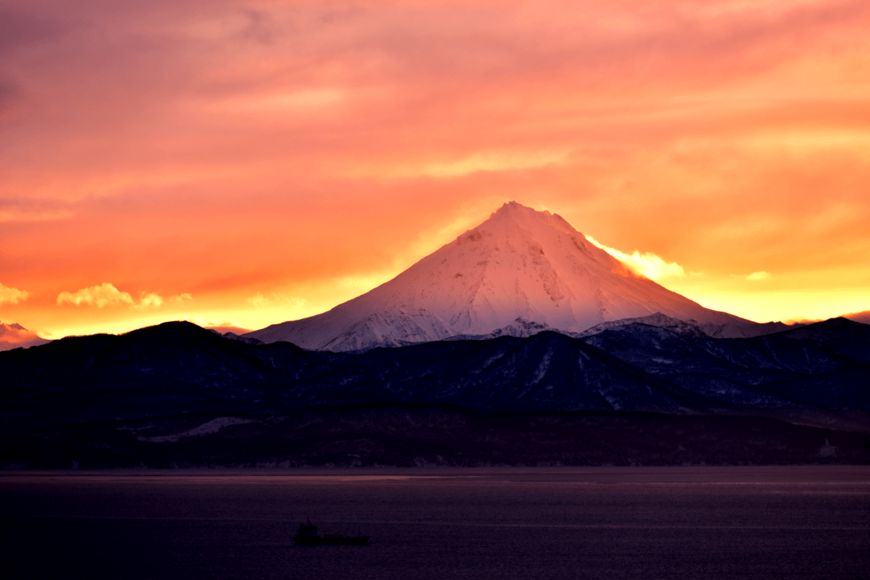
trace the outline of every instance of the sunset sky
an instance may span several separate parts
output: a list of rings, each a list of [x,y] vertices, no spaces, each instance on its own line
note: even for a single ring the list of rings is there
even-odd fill
[[[870,307],[870,1],[485,1],[437,2],[4,0],[0,6],[0,318],[50,338],[98,332],[121,332],[171,319],[252,329],[319,313],[380,284],[483,220],[508,200],[553,212],[663,285],[709,307],[759,321],[826,318]]]

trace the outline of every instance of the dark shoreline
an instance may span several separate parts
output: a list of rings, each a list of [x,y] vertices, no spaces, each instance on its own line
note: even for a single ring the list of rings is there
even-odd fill
[[[479,413],[440,406],[396,405],[313,409],[280,416],[252,417],[200,414],[127,421],[99,421],[79,423],[21,435],[0,437],[0,465],[1,469],[216,468],[460,468],[589,466],[814,465],[870,465],[870,434],[799,425],[768,417],[713,415],[669,415],[653,413],[604,411]]]

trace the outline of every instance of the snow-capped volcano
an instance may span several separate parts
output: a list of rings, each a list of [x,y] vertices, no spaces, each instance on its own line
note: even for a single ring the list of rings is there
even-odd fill
[[[271,326],[245,335],[267,342],[288,341],[307,349],[342,351],[433,341],[460,335],[486,335],[504,328],[508,335],[518,319],[546,328],[572,333],[581,332],[607,321],[645,317],[658,313],[674,319],[696,322],[707,334],[722,336],[749,336],[772,331],[750,321],[708,309],[629,270],[625,265],[594,245],[559,215],[537,211],[511,201],[494,213],[488,220],[426,257],[386,283],[323,314]]]

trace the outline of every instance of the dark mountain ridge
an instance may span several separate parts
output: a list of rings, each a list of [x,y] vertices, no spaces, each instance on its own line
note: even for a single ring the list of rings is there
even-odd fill
[[[335,407],[393,409],[398,405],[443,406],[480,417],[491,416],[504,429],[503,414],[604,413],[611,419],[629,413],[639,434],[654,417],[724,417],[741,417],[810,425],[836,431],[870,432],[870,326],[840,318],[750,339],[714,339],[637,323],[612,327],[581,339],[550,331],[523,338],[505,336],[488,340],[446,341],[352,353],[303,350],[287,342],[259,345],[233,340],[185,322],[172,322],[118,336],[105,335],[65,338],[43,346],[0,352],[0,397],[3,411],[0,434],[13,455],[20,458],[23,448],[53,454],[51,442],[91,432],[97,448],[119,437],[128,453],[142,444],[181,445],[171,425],[183,425],[182,432],[213,439],[226,429],[238,433],[260,424],[260,436],[301,413],[329,415]],[[160,433],[158,440],[130,433],[139,428]]]
[[[835,411],[868,411],[870,364],[870,326],[839,318],[797,329],[750,339],[718,339],[683,335],[658,327],[636,324],[611,328],[582,340],[548,331],[525,338],[503,337],[481,341],[442,341],[397,348],[380,348],[359,354],[306,351],[288,343],[254,345],[228,339],[186,322],[172,322],[118,336],[104,335],[66,338],[43,346],[0,353],[0,377],[10,410],[18,400],[90,392],[136,395],[143,409],[152,403],[176,406],[179,413],[184,397],[228,401],[257,408],[264,412],[339,404],[413,402],[445,403],[485,411],[530,410],[629,410],[680,413],[805,407]],[[806,385],[825,385],[814,390]]]

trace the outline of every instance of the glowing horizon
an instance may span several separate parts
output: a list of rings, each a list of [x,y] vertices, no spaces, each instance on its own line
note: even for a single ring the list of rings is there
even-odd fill
[[[511,201],[557,213],[607,251],[658,283],[706,306],[756,321],[817,319],[870,310],[870,44],[870,5],[859,1],[672,2],[415,2],[343,3],[255,0],[132,3],[93,0],[71,8],[57,0],[9,0],[0,13],[0,322],[19,324],[43,337],[124,331],[168,320],[253,329],[317,314],[383,283]]]

